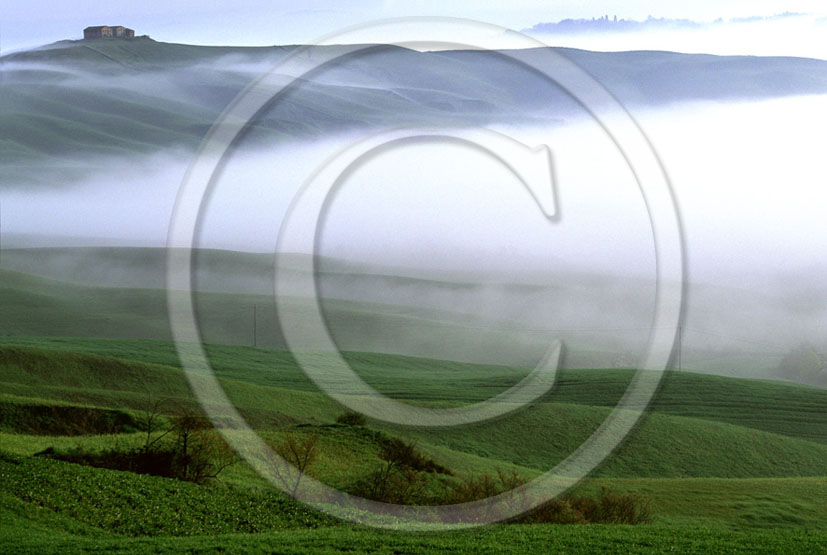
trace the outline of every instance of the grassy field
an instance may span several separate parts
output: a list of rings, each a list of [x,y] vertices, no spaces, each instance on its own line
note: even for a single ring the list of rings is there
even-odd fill
[[[63,553],[81,553],[107,551],[123,553],[168,552],[195,553],[331,553],[346,552],[390,554],[436,552],[465,553],[573,553],[582,554],[606,552],[641,553],[666,552],[689,553],[819,553],[827,550],[827,537],[824,533],[804,530],[792,531],[762,531],[746,533],[700,528],[676,530],[659,527],[633,527],[602,525],[574,527],[570,526],[513,525],[508,527],[490,528],[464,533],[448,533],[440,535],[407,534],[356,529],[347,527],[291,530],[257,534],[241,534],[188,537],[126,538],[109,535],[90,536],[70,535],[57,538],[49,531],[33,530],[25,534],[12,530],[0,540],[0,545],[12,548],[18,553],[38,553],[58,550]]]
[[[412,551],[450,547],[456,551],[495,550],[505,533],[514,549],[562,549],[580,553],[595,545],[607,549],[621,541],[625,549],[733,550],[824,549],[827,507],[821,502],[827,492],[827,454],[822,411],[827,391],[782,383],[741,380],[688,373],[669,375],[650,414],[596,474],[576,488],[575,493],[592,494],[601,488],[647,496],[655,516],[652,524],[635,527],[617,526],[512,525],[468,533],[441,535],[401,535],[339,524],[288,500],[272,490],[244,464],[231,467],[216,486],[202,486],[169,479],[80,466],[31,456],[45,449],[100,451],[111,448],[128,449],[142,444],[143,433],[133,429],[149,396],[166,395],[178,405],[196,406],[170,344],[162,341],[35,338],[7,340],[0,350],[0,394],[3,518],[2,541],[36,551],[58,547],[81,551],[106,545],[139,552],[150,547],[177,550],[230,548],[255,551],[276,545],[289,550],[335,550],[350,541],[368,551]],[[468,477],[510,468],[529,478],[562,459],[598,426],[629,380],[629,370],[563,371],[555,392],[534,407],[498,421],[436,434],[368,423],[370,429],[332,424],[342,409],[313,390],[287,353],[234,346],[210,346],[209,350],[225,390],[266,441],[275,445],[287,430],[318,434],[321,456],[312,474],[331,485],[347,488],[377,464],[377,433],[414,438],[425,454]],[[481,399],[517,380],[526,369],[468,364],[351,352],[349,361],[379,389],[422,403],[442,405]],[[121,422],[117,433],[50,429],[56,421],[78,419],[95,426],[89,412],[115,415],[103,423]],[[22,525],[33,532],[24,538],[13,531]]]
[[[0,553],[178,552],[569,553],[806,553],[827,551],[827,389],[753,378],[777,377],[825,385],[781,364],[797,336],[773,346],[732,330],[733,308],[802,302],[794,288],[778,296],[695,283],[693,313],[718,331],[686,325],[679,355],[688,370],[666,374],[644,417],[594,472],[532,514],[460,532],[406,533],[363,527],[358,507],[346,507],[350,522],[292,499],[254,470],[256,463],[277,474],[273,460],[244,461],[221,439],[238,434],[229,419],[210,421],[192,391],[212,377],[182,370],[172,337],[165,289],[165,250],[148,248],[7,248],[49,243],[47,226],[4,238],[0,272]],[[288,351],[272,300],[273,258],[269,255],[198,249],[193,254],[194,299],[201,336],[221,389],[260,439],[283,457],[300,460],[307,475],[340,491],[389,503],[437,505],[485,499],[526,482],[567,459],[601,427],[633,379],[636,356],[644,344],[654,288],[650,280],[601,275],[561,264],[554,274],[483,275],[484,271],[443,273],[319,258],[315,274],[327,326],[351,367],[378,391],[409,404],[441,408],[480,402],[506,390],[527,375],[552,338],[566,342],[564,364],[550,393],[518,411],[493,420],[445,430],[392,425],[351,414],[316,388]],[[0,57],[0,188],[15,195],[83,194],[81,185],[106,186],[114,199],[124,190],[147,195],[173,159],[187,160],[220,113],[258,74],[299,47],[234,48],[167,44],[141,37],[131,40],[65,41]],[[549,52],[420,51],[380,45],[304,76],[261,111],[236,141],[236,146],[292,147],[310,156],[328,140],[358,131],[402,126],[555,125],[576,121],[580,108],[560,87],[510,58],[535,61]],[[827,92],[827,61],[802,59],[644,52],[602,53],[559,48],[633,111],[679,103],[778,98]],[[285,254],[284,283],[298,292],[304,266]],[[306,315],[313,308],[307,298],[289,298],[277,308]],[[340,51],[331,45],[300,53],[308,61]]]
[[[600,473],[617,476],[689,476],[740,477],[813,476],[825,474],[827,455],[823,407],[827,399],[827,391],[793,385],[678,373],[669,375],[647,418]],[[456,430],[405,432],[426,445],[442,447],[540,470],[562,459],[597,428],[625,387],[631,372],[619,370],[603,371],[562,371],[558,386],[546,401],[508,418]],[[148,398],[168,397],[181,406],[197,406],[181,370],[173,366],[31,347],[6,347],[0,350],[0,379],[5,382],[4,396],[20,405],[48,399],[114,409],[143,410]],[[331,423],[343,409],[315,391],[286,352],[254,351],[246,361],[239,347],[212,347],[222,353],[226,366],[217,366],[222,385],[236,406],[258,428],[304,422],[315,424]],[[394,376],[410,376],[389,393],[438,404],[456,404],[462,391],[466,401],[480,400],[507,388],[525,370],[358,353],[349,357],[357,370],[380,389],[394,382]],[[155,341],[140,349],[141,342],[100,342],[85,342],[92,350],[128,353],[164,352]],[[542,447],[526,439],[541,429]],[[40,341],[40,345],[67,346],[58,342]]]
[[[530,365],[540,358],[552,338],[566,342],[563,365],[569,368],[601,368],[634,364],[645,339],[640,327],[648,324],[646,309],[652,291],[647,280],[608,277],[571,270],[552,275],[489,275],[484,273],[430,272],[402,267],[384,267],[319,256],[316,279],[323,297],[322,306],[331,335],[342,350],[386,353],[487,364]],[[157,248],[76,247],[70,248],[4,248],[0,260],[0,336],[64,336],[98,338],[170,339],[165,287],[165,251]],[[273,255],[205,249],[195,251],[194,267],[198,320],[205,342],[279,349],[285,346],[272,302]],[[686,329],[684,360],[691,370],[737,377],[791,379],[789,373],[779,367],[788,346],[747,347],[738,339],[712,339],[701,330]],[[548,319],[549,314],[569,314],[581,303],[612,306],[618,294],[627,298],[627,304],[608,309],[598,328],[611,323],[611,331],[581,330],[596,325],[569,315],[558,322]],[[745,306],[768,301],[765,297],[745,291],[697,285],[709,311],[734,298]],[[288,258],[283,277],[289,284],[299,277],[297,259]],[[290,301],[290,310],[307,312],[308,302],[295,298]]]
[[[168,334],[164,302],[155,289],[93,287],[2,271],[1,310],[5,311],[0,355],[0,549],[20,552],[118,550],[129,552],[157,551],[326,552],[346,549],[384,553],[447,550],[458,552],[594,551],[769,552],[827,551],[827,390],[774,381],[737,379],[685,371],[667,373],[645,417],[612,455],[570,493],[595,499],[604,489],[646,500],[652,510],[651,523],[634,525],[511,524],[460,533],[406,534],[379,531],[337,521],[286,498],[244,463],[233,464],[209,485],[54,460],[77,452],[95,456],[136,451],[146,442],[144,419],[153,400],[164,400],[159,416],[161,428],[169,427],[181,410],[200,411]],[[205,345],[218,381],[239,411],[269,445],[279,446],[289,438],[316,438],[318,455],[308,473],[344,491],[357,491],[368,475],[382,467],[383,447],[393,438],[414,442],[422,455],[450,470],[450,474],[424,474],[425,491],[436,498],[468,481],[503,470],[530,479],[564,459],[598,428],[631,382],[632,369],[561,369],[552,392],[528,408],[492,421],[450,430],[409,429],[371,421],[353,427],[335,423],[345,410],[318,391],[287,351],[245,345],[239,340]],[[350,350],[344,357],[367,382],[386,394],[406,402],[438,407],[477,402],[503,391],[525,376],[529,367],[461,362]],[[258,297],[207,292],[201,302],[240,321]],[[341,302],[333,316],[341,321],[387,322],[388,306]],[[428,315],[414,311],[399,318],[397,326],[430,325]],[[449,319],[445,326],[459,334],[474,332]],[[224,322],[206,322],[219,337]],[[72,329],[83,337],[59,336]]]
[[[8,270],[0,270],[0,336],[26,337],[61,336],[71,330],[72,337],[111,338],[172,339],[165,292],[162,288],[102,287],[79,283],[69,283]],[[414,353],[424,344],[441,358],[488,357],[494,362],[512,359],[530,361],[544,352],[548,340],[547,333],[527,332],[514,322],[503,322],[504,327],[490,332],[480,328],[478,320],[465,315],[430,309],[395,306],[372,302],[333,299],[324,300],[325,316],[337,342],[344,350]],[[272,295],[200,291],[195,296],[200,330],[206,343],[284,348],[285,344],[273,306]],[[290,310],[309,311],[309,302],[302,299],[291,299]],[[254,306],[256,321],[253,325]]]
[[[447,549],[456,552],[540,552],[561,551],[579,553],[622,550],[626,552],[676,551],[697,553],[742,551],[759,552],[814,552],[826,549],[825,506],[817,501],[827,488],[826,480],[634,480],[613,485],[652,493],[656,510],[673,513],[647,526],[506,525],[459,533],[407,534],[378,531],[335,522],[276,494],[257,492],[231,487],[211,488],[171,480],[89,468],[63,463],[4,456],[0,461],[0,500],[0,545],[18,552],[53,550],[86,552],[109,548],[128,552],[163,551],[299,551],[322,552],[353,550],[384,553]],[[733,526],[721,525],[729,520]]]
[[[664,377],[661,389],[650,408],[659,413],[718,421],[827,444],[827,414],[823,409],[827,400],[827,390],[781,382],[746,380],[685,372],[671,372]],[[483,400],[515,383],[528,372],[528,368],[470,364],[372,353],[347,353],[346,359],[366,381],[387,395],[413,400],[456,402]],[[228,345],[206,345],[211,363],[218,377],[254,384],[294,390],[315,391],[315,387],[296,365],[287,351],[259,349]],[[177,368],[178,362],[173,343],[166,341],[0,337],[0,343],[41,349],[78,352]],[[613,406],[627,387],[632,371],[615,369],[596,372],[588,370],[562,370],[549,400],[570,404],[604,407]]]

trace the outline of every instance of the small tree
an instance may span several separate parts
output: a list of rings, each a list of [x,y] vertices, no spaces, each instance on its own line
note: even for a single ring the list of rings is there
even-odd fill
[[[216,434],[207,418],[185,409],[173,419],[173,428],[176,433],[176,438],[174,450],[173,471],[177,478],[198,483],[202,483],[212,478],[217,478],[220,472],[238,460],[230,448]]]
[[[341,414],[336,420],[337,423],[350,426],[365,426],[366,423],[366,419],[364,415],[360,413],[352,411],[348,411],[348,412]]]
[[[425,473],[453,474],[450,470],[424,455],[418,448],[415,441],[407,441],[397,438],[384,439],[378,456],[383,462],[382,466],[370,474],[356,486],[356,490],[358,494],[375,500],[400,504],[418,503],[425,501],[427,481]]]
[[[299,437],[293,431],[286,431],[283,440],[277,444],[275,449],[276,453],[292,466],[293,470],[285,467],[284,472],[277,471],[278,475],[284,486],[294,497],[297,493],[302,479],[310,467],[316,462],[318,455],[318,434],[313,433]]]
[[[163,398],[154,399],[151,393],[148,393],[141,421],[146,431],[146,436],[143,451],[144,456],[148,456],[151,450],[156,444],[173,430],[173,428],[168,428],[161,434],[153,439],[152,434],[157,431],[160,423],[161,409],[167,403],[167,399]]]

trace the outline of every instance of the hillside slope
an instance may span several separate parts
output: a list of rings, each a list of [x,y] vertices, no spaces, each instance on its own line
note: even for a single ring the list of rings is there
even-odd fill
[[[2,85],[0,92],[0,167],[5,183],[45,183],[84,175],[90,168],[77,161],[92,154],[124,156],[178,147],[191,152],[220,112],[254,77],[300,47],[208,47],[163,43],[143,38],[131,40],[67,41],[1,57]],[[559,88],[512,58],[534,62],[543,59],[543,49],[500,52],[469,51],[419,52],[397,47],[379,46],[346,59],[306,80],[258,119],[249,136],[253,140],[312,138],[348,130],[404,125],[478,125],[494,122],[513,124],[550,123],[582,113],[575,103]],[[639,107],[686,101],[752,99],[827,92],[827,61],[791,58],[724,57],[658,52],[599,53],[568,49],[554,49],[591,73],[625,104]],[[308,59],[338,47],[311,47]]]
[[[756,423],[743,411],[731,411],[740,418],[738,425],[725,422],[727,410],[701,418],[675,416],[657,408],[671,397],[671,405],[686,404],[684,412],[702,414],[704,405],[691,406],[693,396],[704,395],[703,379],[719,379],[699,376],[659,396],[651,412],[598,474],[606,476],[647,477],[746,477],[817,476],[827,474],[827,448],[825,419],[802,422],[808,413],[800,407],[800,391],[810,392],[805,388],[730,379],[731,392],[748,397],[763,389],[774,396],[772,410]],[[5,402],[19,403],[39,399],[141,411],[152,398],[169,398],[169,411],[181,406],[198,407],[181,372],[176,368],[91,355],[17,347],[1,347],[0,352],[0,381],[4,384]],[[569,454],[597,428],[611,409],[599,405],[611,391],[599,394],[605,373],[580,371],[561,377],[561,387],[546,400],[504,418],[461,429],[400,431],[420,440],[421,444],[543,471]],[[218,372],[227,395],[253,425],[268,428],[299,422],[331,423],[342,410],[321,393],[249,382],[250,374],[225,370]],[[473,378],[480,393],[492,394],[508,385],[500,368],[447,364],[441,377],[435,372],[426,380],[437,389],[440,381],[455,391],[473,391]],[[415,361],[397,360],[397,367],[387,371],[391,357],[377,357],[371,364],[369,355],[362,354],[359,370],[372,369],[372,376],[405,375],[401,368],[415,369]],[[268,367],[278,381],[308,384],[307,380],[287,358],[282,366]],[[587,388],[576,387],[585,378],[590,382]],[[392,433],[401,433],[393,427],[379,425]],[[427,362],[432,369],[441,365],[439,361]],[[777,428],[775,433],[752,428]],[[594,389],[591,401],[583,394]],[[458,376],[466,382],[456,389]],[[622,377],[609,372],[609,380]],[[817,436],[823,443],[808,440]],[[447,401],[431,400],[442,406]]]
[[[561,264],[555,272],[496,273],[424,270],[402,267],[378,266],[342,259],[318,257],[314,276],[298,273],[297,259],[290,259],[280,275],[289,287],[306,277],[316,281],[331,334],[343,350],[380,352],[477,363],[534,365],[553,337],[565,340],[564,368],[600,368],[634,365],[644,345],[654,293],[652,280],[595,273]],[[56,336],[170,339],[164,294],[166,250],[158,248],[116,247],[68,247],[64,248],[7,248],[0,258],[1,333],[14,336]],[[767,320],[778,314],[802,314],[795,287],[767,292],[695,283],[682,344],[684,368],[738,377],[795,380],[797,375],[779,365],[785,352],[796,345],[785,338],[761,345],[761,337],[736,328],[738,315],[727,308],[734,304],[766,307]],[[272,307],[273,255],[201,249],[194,251],[193,272],[202,332],[207,343],[253,344],[253,306],[257,306],[256,345],[271,348],[285,347]],[[294,307],[301,312],[309,306],[298,300]]]
[[[460,360],[488,360],[493,363],[502,363],[519,359],[527,363],[545,352],[548,335],[505,320],[488,331],[484,326],[498,323],[474,316],[442,310],[331,298],[324,301],[324,312],[333,336],[342,349],[351,350],[422,354],[424,349],[437,358]],[[165,291],[161,289],[94,287],[57,281],[0,269],[0,334],[8,336],[31,336],[172,339]],[[261,295],[199,292],[195,294],[200,330],[204,341],[209,343],[262,346],[272,348],[284,348],[285,344],[273,306],[272,296]],[[291,310],[308,311],[312,305],[308,299],[295,298],[288,301]]]

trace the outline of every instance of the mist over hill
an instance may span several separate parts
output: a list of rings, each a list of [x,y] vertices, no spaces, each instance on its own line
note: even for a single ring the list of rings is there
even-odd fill
[[[623,33],[642,32],[656,30],[676,30],[689,29],[694,30],[706,27],[723,27],[735,24],[768,22],[801,17],[807,14],[787,12],[771,16],[753,16],[732,18],[728,20],[721,18],[711,22],[697,21],[690,19],[680,19],[649,16],[642,20],[628,19],[615,15],[611,17],[605,15],[598,17],[573,19],[569,18],[554,22],[540,22],[523,31],[527,33],[543,34],[596,33]]]
[[[317,257],[315,276],[304,276],[299,255],[282,257],[280,275],[288,291],[302,278],[316,281],[327,326],[337,345],[343,350],[378,352],[470,362],[532,366],[542,357],[552,339],[565,341],[564,368],[634,367],[642,357],[649,331],[654,289],[652,281],[565,269],[545,275],[428,272],[415,268],[370,265],[341,259]],[[23,337],[40,334],[170,339],[164,295],[166,253],[163,249],[111,248],[50,248],[5,250],[0,259],[0,281],[4,286],[2,335]],[[676,369],[742,377],[785,380],[827,387],[827,371],[822,371],[817,353],[824,344],[814,335],[819,315],[800,303],[801,293],[791,288],[765,291],[694,282],[690,288]],[[272,255],[198,249],[193,260],[198,320],[204,340],[210,343],[244,345],[283,349],[286,345],[275,311],[279,310],[306,311],[310,301],[297,296],[275,306],[273,296],[274,259]],[[798,361],[803,357],[815,358],[816,366],[808,371]],[[823,298],[827,290],[809,291],[809,298]],[[805,338],[813,342],[807,351],[799,345]]]
[[[407,125],[502,128],[527,145],[550,144],[560,192],[561,220],[553,225],[538,215],[535,205],[510,184],[515,177],[489,160],[445,145],[426,145],[374,158],[338,191],[319,232],[317,253],[324,262],[319,291],[340,315],[335,332],[347,348],[470,360],[530,363],[542,354],[551,330],[567,330],[572,344],[596,347],[571,354],[570,365],[629,365],[646,340],[652,311],[654,258],[647,207],[625,159],[598,124],[561,89],[518,63],[542,60],[546,50],[419,52],[392,46],[376,46],[303,77],[259,116],[241,142],[243,153],[228,162],[204,209],[197,247],[222,255],[202,255],[197,287],[225,298],[209,306],[233,309],[239,329],[216,328],[212,340],[247,341],[251,300],[231,295],[263,296],[272,293],[271,256],[251,253],[271,252],[285,211],[306,175],[349,141],[367,131]],[[606,53],[554,48],[602,82],[641,124],[672,180],[684,228],[687,268],[685,362],[696,370],[754,377],[787,377],[779,368],[785,355],[805,340],[821,349],[827,306],[819,254],[825,252],[819,143],[801,130],[820,128],[827,112],[827,62],[802,58],[694,55],[652,51]],[[99,287],[153,289],[154,319],[148,336],[162,320],[163,250],[119,248],[164,246],[176,193],[193,152],[217,116],[247,84],[301,46],[254,48],[188,46],[137,39],[63,42],[0,57],[0,178],[3,269]],[[309,62],[344,47],[330,46],[303,50]],[[484,326],[495,329],[485,350],[479,347]],[[100,250],[66,249],[66,245],[112,247]],[[514,342],[514,326],[527,340]],[[448,342],[446,329],[459,329]]]
[[[94,169],[93,155],[132,156],[176,148],[191,152],[228,103],[257,76],[302,47],[210,47],[163,43],[140,37],[132,40],[66,41],[0,57],[0,117],[2,187],[23,183],[47,184],[57,176],[63,180],[80,179]],[[393,46],[374,46],[305,77],[253,125],[252,137],[274,141],[309,140],[336,133],[401,125],[483,125],[497,122],[512,125],[548,125],[582,116],[582,110],[564,91],[514,60],[543,60],[543,49],[516,51],[457,51],[421,52]],[[800,58],[725,57],[642,51],[607,53],[557,48],[553,50],[577,63],[632,109],[692,101],[743,100],[827,92],[827,62]],[[302,50],[309,60],[343,47],[327,46]]]
[[[815,551],[827,544],[827,233],[824,149],[827,120],[827,21],[812,13],[733,19],[566,20],[516,32],[507,30],[587,8],[535,3],[433,6],[447,16],[365,21],[317,40],[326,46],[203,46],[158,42],[124,27],[87,27],[82,36],[0,57],[0,552],[102,551],[289,551],[420,552]],[[251,44],[307,36],[331,22],[421,12],[422,6],[252,2],[49,6],[9,0],[0,10],[4,43],[55,40],[95,23],[123,23],[156,37]],[[735,6],[659,7],[674,17],[725,16]],[[643,13],[644,5],[626,5],[627,15]]]

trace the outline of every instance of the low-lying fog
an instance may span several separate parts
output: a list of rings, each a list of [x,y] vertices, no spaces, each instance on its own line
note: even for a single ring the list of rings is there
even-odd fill
[[[786,13],[765,17],[748,17],[711,21],[665,20],[641,20],[631,31],[609,21],[590,26],[579,26],[586,29],[576,33],[578,26],[538,25],[524,32],[549,44],[600,51],[661,50],[684,52],[698,52],[721,55],[796,56],[827,59],[827,43],[821,39],[827,26],[827,16],[802,13]]]
[[[325,297],[436,309],[483,317],[495,328],[507,320],[535,330],[589,330],[571,340],[576,348],[615,349],[623,364],[633,364],[646,337],[652,309],[654,262],[652,236],[645,203],[624,158],[599,125],[585,116],[543,126],[492,126],[533,147],[544,143],[551,148],[561,219],[550,223],[508,168],[478,150],[454,143],[407,144],[372,157],[351,174],[332,199],[317,239],[317,255],[360,262],[377,273],[419,278],[405,281],[361,277],[332,268],[320,284]],[[825,171],[822,153],[827,125],[827,96],[801,96],[757,101],[688,103],[632,110],[670,177],[683,225],[687,273],[683,367],[725,373],[750,373],[733,362],[733,355],[767,355],[754,375],[769,376],[783,353],[804,342],[827,348],[827,288],[823,278],[827,240]],[[2,248],[49,245],[164,245],[177,192],[191,157],[185,149],[160,154],[96,160],[87,164],[101,169],[61,189],[4,188],[2,192]],[[308,174],[357,136],[345,134],[314,141],[240,146],[226,166],[203,210],[198,247],[269,253],[274,250],[280,224],[291,201]],[[237,282],[231,272],[209,282],[208,289],[271,293],[269,272],[250,278],[239,273]],[[157,274],[142,285],[114,275],[109,267],[104,284],[158,286]],[[428,345],[413,340],[397,350],[428,355]],[[6,269],[24,269],[19,257],[7,256],[0,261]],[[485,284],[472,287],[446,286],[445,281]],[[106,260],[83,263],[108,267]]]

